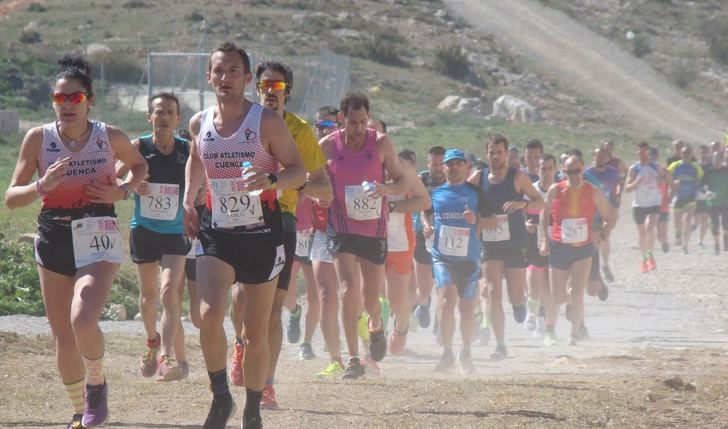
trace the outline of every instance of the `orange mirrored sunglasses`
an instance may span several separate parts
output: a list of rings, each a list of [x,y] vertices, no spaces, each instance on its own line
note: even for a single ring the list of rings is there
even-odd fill
[[[72,104],[79,104],[87,99],[87,94],[84,92],[76,92],[68,94],[58,93],[53,93],[51,98],[54,104],[64,104],[67,100]]]
[[[267,90],[269,89],[275,91],[285,90],[287,87],[287,83],[282,80],[261,80],[256,83],[257,90]]]

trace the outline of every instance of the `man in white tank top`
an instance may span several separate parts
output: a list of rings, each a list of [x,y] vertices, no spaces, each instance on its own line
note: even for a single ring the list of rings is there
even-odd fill
[[[235,405],[227,385],[226,362],[226,339],[223,324],[229,287],[238,280],[243,283],[246,299],[244,322],[248,335],[244,365],[246,376],[246,400],[242,428],[262,428],[259,406],[270,356],[267,331],[278,274],[285,260],[281,238],[280,208],[275,197],[276,189],[298,188],[305,182],[305,171],[291,135],[282,119],[270,110],[265,110],[245,98],[245,86],[252,80],[249,59],[245,51],[230,43],[222,43],[211,54],[208,66],[208,82],[216,94],[216,106],[193,116],[189,127],[192,138],[186,172],[186,187],[184,201],[184,224],[186,233],[191,237],[200,236],[204,252],[196,261],[201,297],[200,339],[213,395],[213,402],[203,428],[224,428],[235,412]],[[229,183],[241,177],[220,177],[230,162],[237,162],[231,167],[240,171],[243,159],[261,163],[245,169],[245,178],[225,195],[219,194],[213,182],[201,226],[194,205],[196,192],[205,177],[225,179]],[[247,214],[233,215],[231,206],[247,203],[246,209],[257,208],[264,225],[249,228]],[[239,141],[240,152],[227,151],[225,159],[203,161],[217,144],[222,151],[233,141]],[[262,277],[252,275],[256,265],[271,273]],[[271,173],[271,158],[283,169]],[[241,260],[240,254],[255,263]],[[247,117],[256,113],[259,117]]]

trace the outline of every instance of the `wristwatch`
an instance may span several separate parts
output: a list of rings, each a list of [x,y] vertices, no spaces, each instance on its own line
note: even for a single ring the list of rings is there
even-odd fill
[[[274,189],[277,187],[276,184],[278,180],[278,179],[276,175],[272,173],[267,173],[266,175],[270,183],[270,188]]]

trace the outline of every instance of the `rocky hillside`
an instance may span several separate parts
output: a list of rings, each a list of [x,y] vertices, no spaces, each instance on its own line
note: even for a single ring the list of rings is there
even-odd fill
[[[585,108],[589,101],[541,76],[529,72],[527,66],[517,62],[507,48],[474,31],[461,20],[452,16],[440,0],[345,1],[341,0],[206,0],[199,6],[177,0],[131,1],[93,0],[39,1],[13,1],[14,7],[0,12],[0,107],[20,108],[24,116],[34,116],[34,112],[48,112],[44,95],[49,65],[61,53],[82,52],[86,44],[105,45],[112,53],[96,60],[107,62],[107,78],[112,82],[133,84],[140,80],[147,51],[190,51],[200,46],[203,20],[208,32],[206,51],[221,40],[235,40],[252,51],[271,57],[289,58],[317,53],[321,48],[352,56],[352,86],[370,92],[380,113],[387,116],[393,124],[408,126],[432,125],[437,119],[437,107],[446,96],[455,95],[468,99],[450,106],[481,116],[492,114],[492,101],[505,94],[525,99],[539,111],[538,115],[520,115],[529,118],[537,116],[548,123],[567,128],[602,129],[605,125],[600,112]]]
[[[699,1],[679,0],[539,0],[544,4],[558,9],[586,25],[595,32],[612,40],[634,55],[641,58],[667,77],[673,84],[683,89],[686,95],[713,106],[716,110],[725,111],[728,106],[728,35],[728,3],[721,0],[703,0]]]

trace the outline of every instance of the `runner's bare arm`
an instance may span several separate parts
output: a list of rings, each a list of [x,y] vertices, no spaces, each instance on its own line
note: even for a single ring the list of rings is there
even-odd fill
[[[483,169],[479,169],[472,173],[471,176],[466,180],[470,183],[478,187],[480,187],[480,185],[481,177]]]
[[[400,163],[405,177],[409,186],[409,191],[411,195],[409,199],[391,202],[395,212],[410,212],[423,211],[429,209],[431,206],[431,199],[426,188],[420,179],[415,169],[410,165],[406,163]]]
[[[552,203],[558,191],[558,187],[557,184],[553,184],[549,189],[547,193],[545,202],[540,214],[539,224],[538,226],[541,230],[541,241],[539,244],[540,253],[545,256],[549,254],[549,242],[548,227],[551,221],[550,218]]]
[[[21,145],[18,159],[8,188],[5,194],[5,204],[11,209],[27,206],[40,197],[35,183],[29,183],[36,172],[43,132],[41,126],[28,131]],[[42,188],[44,192],[49,189]]]
[[[315,170],[307,173],[307,178],[304,184],[303,193],[312,198],[322,199],[331,198],[333,195],[332,187],[328,176],[323,168],[319,168]]]
[[[386,170],[393,183],[381,184],[377,184],[377,193],[381,196],[395,194],[403,194],[408,190],[409,184],[403,173],[399,158],[396,154],[392,142],[386,134],[378,134],[377,138],[380,152],[383,157],[383,163]]]
[[[129,171],[129,168],[120,160],[118,160],[116,164],[116,177],[122,179],[126,176]],[[131,142],[134,147],[138,149],[140,144],[140,143],[139,139],[135,139]]]
[[[515,176],[514,183],[517,192],[523,193],[529,197],[529,200],[515,201],[509,201],[504,204],[504,211],[507,213],[511,213],[516,210],[520,209],[524,209],[527,207],[533,209],[539,209],[543,208],[544,204],[543,198],[533,185],[529,177],[525,173],[518,171]]]
[[[280,189],[295,189],[303,185],[306,179],[306,173],[304,165],[296,146],[294,140],[283,119],[274,112],[266,109],[263,114],[261,120],[261,138],[264,139],[268,150],[276,159],[283,168],[276,174],[277,178],[276,188]],[[258,189],[265,189],[271,186],[266,176],[267,185]],[[253,185],[252,189],[256,189],[255,183],[255,179],[251,182]]]
[[[125,185],[129,190],[134,191],[139,184],[145,179],[148,171],[148,166],[144,158],[136,147],[132,145],[127,135],[116,127],[108,126],[107,130],[109,138],[109,144],[117,159],[128,169],[128,173],[120,186],[116,176],[109,178],[109,183],[93,183],[88,185],[86,191],[91,198],[91,202],[106,203],[112,203],[126,197],[126,190],[121,187]]]
[[[183,200],[183,224],[186,234],[190,237],[196,237],[199,225],[199,219],[194,204],[204,180],[204,167],[200,157],[197,144],[201,123],[201,118],[202,112],[199,112],[190,119],[189,128],[191,137],[189,146],[190,150],[189,156],[185,168],[185,192]]]
[[[595,204],[600,215],[603,220],[603,225],[601,233],[603,238],[608,238],[616,222],[616,211],[607,200],[602,191],[594,186],[593,199]]]
[[[626,192],[632,192],[635,188],[637,184],[637,179],[635,171],[634,166],[629,169],[626,182],[625,187]]]

